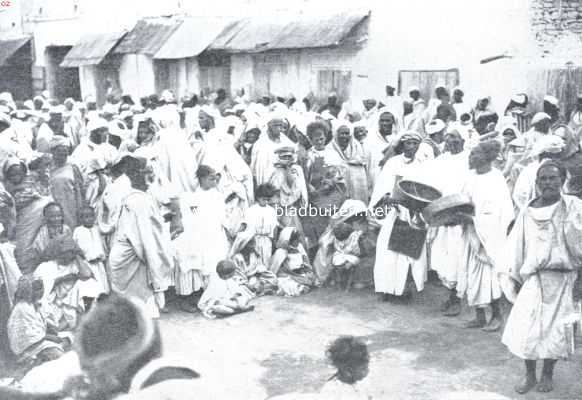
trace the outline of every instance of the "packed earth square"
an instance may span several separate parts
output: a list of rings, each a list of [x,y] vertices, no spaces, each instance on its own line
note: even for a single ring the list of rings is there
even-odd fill
[[[86,37],[55,59],[55,45],[47,45],[47,82],[17,74],[21,52],[33,51],[31,37],[12,39],[4,31],[0,12],[0,69],[7,72],[0,80],[0,399],[130,400],[135,399],[582,399],[582,277],[582,82],[568,63],[566,79],[554,87],[548,72],[542,95],[533,83],[504,97],[479,90],[457,70],[401,70],[398,80],[382,79],[379,90],[350,94],[351,73],[318,71],[318,90],[288,92],[266,90],[259,72],[282,61],[268,51],[295,48],[289,40],[306,40],[295,24],[311,32],[316,16],[262,25],[253,17],[206,28],[208,44],[194,46],[190,16],[158,16],[164,24],[140,18],[129,33]],[[140,42],[162,59],[174,59],[172,52],[197,49],[199,77],[206,76],[208,86],[186,91],[168,71],[145,95],[147,70],[133,74],[143,88],[105,74],[94,80],[96,91],[84,96],[89,72],[113,65],[124,56],[145,60],[160,71],[169,65],[129,51]],[[255,74],[250,86],[233,88],[223,80],[225,54],[239,54],[251,24],[286,33],[254,45]],[[320,20],[332,27],[303,46],[311,50],[366,44],[370,12]],[[551,21],[573,17],[576,7],[565,0]],[[88,40],[101,44],[99,58],[87,47]],[[166,42],[145,43],[156,29]],[[484,64],[514,57],[505,54],[480,60]],[[42,34],[33,43],[42,48]]]

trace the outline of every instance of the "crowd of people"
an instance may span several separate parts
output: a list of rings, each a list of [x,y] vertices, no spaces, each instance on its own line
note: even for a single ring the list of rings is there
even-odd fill
[[[113,294],[141,302],[146,320],[168,312],[168,302],[175,302],[181,311],[214,319],[254,310],[253,299],[265,295],[300,296],[318,287],[331,286],[344,291],[373,289],[382,301],[405,301],[423,288],[432,270],[450,293],[442,309],[443,316],[458,317],[464,298],[476,315],[465,327],[493,332],[504,329],[502,341],[511,352],[525,361],[526,374],[516,391],[552,391],[555,361],[572,356],[576,317],[577,271],[582,262],[582,149],[582,96],[566,119],[556,97],[545,96],[542,110],[533,109],[526,94],[514,94],[504,111],[495,111],[489,97],[480,98],[474,107],[464,101],[464,90],[437,85],[432,99],[422,99],[420,89],[412,86],[404,99],[389,85],[385,97],[341,102],[334,93],[319,106],[314,98],[265,97],[253,102],[242,90],[233,100],[222,90],[207,98],[188,95],[178,101],[170,90],[135,101],[129,96],[110,94],[102,108],[90,97],[81,102],[67,98],[62,105],[45,93],[25,102],[14,101],[10,93],[0,93],[0,333],[5,351],[25,370],[62,356],[74,343],[83,316]],[[422,210],[410,207],[397,193],[403,181],[427,185],[443,196],[463,195],[471,200],[472,214],[458,213],[445,224],[431,225]],[[503,296],[515,305],[505,322],[500,305]],[[536,376],[536,360],[543,360],[541,379]]]

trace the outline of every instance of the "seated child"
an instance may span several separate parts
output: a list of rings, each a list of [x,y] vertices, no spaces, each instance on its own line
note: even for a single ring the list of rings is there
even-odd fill
[[[236,267],[236,272],[241,281],[246,286],[257,296],[277,293],[277,277],[270,271],[262,263],[256,250],[256,243],[253,231],[247,230],[239,232],[234,242],[230,252],[230,256]]]
[[[34,272],[34,276],[42,279],[45,290],[42,301],[42,311],[44,318],[50,318],[60,331],[69,330],[74,330],[78,322],[78,318],[85,308],[83,297],[91,297],[82,287],[82,282],[92,277],[92,273],[85,259],[79,255],[80,250],[71,236],[65,235],[53,241],[51,255],[49,260],[40,264]]]
[[[253,293],[246,287],[244,286],[236,276],[236,266],[231,260],[224,260],[219,262],[216,268],[216,274],[211,275],[208,286],[199,301],[198,306],[204,316],[210,319],[220,318],[240,313],[254,310],[254,306],[249,305],[250,300],[254,297]]]
[[[13,352],[18,358],[19,364],[31,368],[42,363],[56,359],[63,355],[66,348],[70,347],[70,340],[57,336],[55,327],[49,326],[41,314],[39,302],[43,296],[44,290],[42,281],[27,275],[19,278],[17,289],[15,293],[15,304],[7,324],[10,347]]]
[[[273,252],[273,242],[277,232],[279,225],[276,211],[270,204],[276,193],[276,189],[270,184],[260,184],[255,191],[256,203],[250,207],[246,212],[245,220],[241,227],[241,230],[249,230],[254,233],[256,244],[255,249],[259,256],[261,263],[266,266],[270,265],[271,259]]]
[[[104,294],[108,294],[110,290],[109,280],[106,272],[105,265],[106,256],[104,248],[103,238],[98,228],[95,224],[96,218],[95,210],[90,206],[86,205],[81,208],[80,213],[80,221],[82,225],[74,229],[73,236],[74,240],[88,264],[88,266],[92,273],[93,277],[83,282],[82,285],[84,294],[91,299],[95,299]]]
[[[344,287],[347,292],[350,289],[352,284],[355,271],[360,262],[360,239],[363,233],[362,231],[353,229],[349,224],[343,222],[337,224],[333,230],[334,239],[333,244],[334,251],[332,255],[332,264],[337,279]]]
[[[282,230],[277,243],[277,249],[273,257],[269,269],[278,276],[279,294],[287,296],[297,296],[309,292],[311,287],[315,286],[316,278],[304,247],[300,242],[300,237],[296,228],[292,227],[287,227]]]

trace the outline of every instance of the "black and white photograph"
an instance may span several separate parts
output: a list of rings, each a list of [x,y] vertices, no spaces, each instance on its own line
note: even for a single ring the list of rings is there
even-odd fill
[[[582,0],[0,0],[0,400],[582,400]]]

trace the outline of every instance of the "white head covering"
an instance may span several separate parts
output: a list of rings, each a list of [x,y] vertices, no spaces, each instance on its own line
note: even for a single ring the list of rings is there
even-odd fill
[[[173,92],[167,89],[161,93],[160,100],[164,101],[167,103],[171,103],[175,102],[175,97]]]
[[[565,143],[563,139],[557,136],[553,135],[545,135],[537,140],[533,146],[531,151],[531,155],[535,157],[540,155],[543,153],[551,153],[556,154],[561,152],[565,147]]]
[[[544,120],[551,120],[551,118],[547,113],[541,112],[537,112],[532,119],[531,124],[534,125]]]
[[[94,131],[98,129],[107,128],[109,127],[108,122],[102,118],[98,117],[96,117],[90,119],[87,124],[87,131],[90,132]]]
[[[332,121],[332,125],[334,137],[337,135],[338,130],[342,127],[347,127],[349,130],[351,136],[353,133],[353,124],[346,120],[337,120],[337,119]]]
[[[391,114],[394,120],[393,128],[392,130],[392,134],[398,134],[400,129],[400,122],[398,116],[388,107],[381,107],[383,108],[379,109],[375,116],[376,116],[376,123],[374,127],[373,125],[373,129],[377,131],[379,128],[379,122],[382,115],[383,114],[387,113]]]
[[[446,124],[441,120],[440,119],[436,119],[427,124],[426,127],[426,131],[428,135],[436,134],[437,133],[442,131],[446,128]]]
[[[555,106],[558,106],[559,104],[559,100],[555,97],[550,95],[546,95],[543,100]]]
[[[420,92],[420,90],[418,86],[411,86],[410,88],[409,86],[408,93],[409,93],[413,91],[417,91]]]

